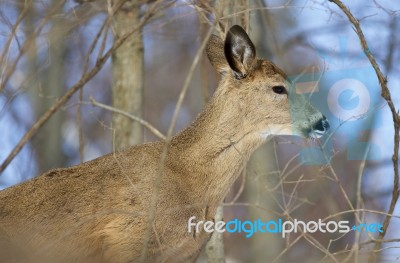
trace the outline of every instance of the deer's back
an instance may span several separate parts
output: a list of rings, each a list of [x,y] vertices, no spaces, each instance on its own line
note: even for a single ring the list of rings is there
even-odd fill
[[[163,143],[158,142],[133,147],[119,153],[107,155],[75,167],[52,170],[39,176],[32,180],[10,188],[0,192],[0,248],[20,255],[27,254],[32,258],[53,254],[57,256],[58,261],[61,262],[59,255],[68,255],[68,261],[74,260],[73,255],[80,259],[84,255],[88,257],[96,255],[101,257],[92,260],[99,262],[112,258],[112,262],[127,262],[140,255],[146,234],[148,214],[151,206],[155,180],[159,175],[159,165]],[[179,205],[187,203],[185,192],[177,182],[177,175],[166,165],[160,184],[154,227],[159,236],[155,238],[153,230],[149,240],[149,255],[156,256],[160,248],[171,246],[180,247],[179,243],[173,244],[170,239],[176,237],[176,241],[182,243],[185,238],[178,237],[185,226],[185,218],[191,214],[196,214],[196,209],[183,210]],[[175,220],[182,221],[180,228]],[[154,245],[156,239],[159,244]]]

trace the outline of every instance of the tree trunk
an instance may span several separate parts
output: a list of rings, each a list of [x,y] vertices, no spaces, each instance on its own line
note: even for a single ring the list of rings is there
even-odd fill
[[[28,51],[28,64],[29,74],[34,76],[32,80],[29,84],[31,98],[34,106],[36,115],[40,116],[50,108],[56,99],[62,95],[64,84],[64,61],[66,50],[65,35],[65,20],[54,15],[51,19],[52,26],[47,37],[49,46],[48,50],[49,64],[43,72],[38,72],[38,64],[35,41],[35,37],[33,37],[31,45]],[[50,169],[64,166],[66,158],[62,150],[62,125],[65,113],[59,110],[43,127],[38,137],[32,142],[36,151],[39,174]],[[63,6],[57,1],[53,1],[49,8],[50,9],[62,10]],[[27,38],[31,38],[35,31],[30,25],[26,25],[26,34]],[[32,4],[27,21],[34,21],[34,6]]]
[[[127,112],[136,116],[142,119],[143,99],[144,67],[144,50],[142,40],[142,35],[141,30],[128,38],[122,46],[115,51],[112,58],[112,74],[113,78],[112,101],[114,107]],[[129,146],[141,143],[143,139],[143,129],[141,125],[119,114],[113,113],[112,121],[114,132],[114,149],[119,150]],[[113,29],[116,39],[122,36],[128,32],[140,22],[140,6],[133,1],[126,1],[118,11],[114,14]]]

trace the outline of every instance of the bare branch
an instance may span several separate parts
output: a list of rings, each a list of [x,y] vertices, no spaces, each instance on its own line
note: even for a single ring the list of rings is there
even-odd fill
[[[382,240],[385,235],[391,220],[391,216],[390,216],[393,212],[399,197],[400,192],[399,185],[398,150],[399,152],[399,137],[400,119],[391,97],[390,91],[387,85],[387,80],[380,69],[374,57],[371,53],[362,30],[360,26],[359,21],[355,18],[347,7],[339,0],[329,0],[336,4],[346,15],[354,27],[359,39],[364,52],[371,64],[375,71],[379,81],[381,88],[381,95],[386,101],[391,111],[394,125],[394,152],[392,158],[394,170],[394,182],[392,194],[392,198],[390,204],[388,212],[389,215],[385,217],[383,228],[383,232],[379,232],[378,240]],[[376,261],[376,254],[371,252],[371,256],[368,261],[371,263]],[[374,251],[378,251],[381,245],[381,242],[377,242],[374,247]]]
[[[90,97],[90,104],[97,107],[105,109],[112,112],[120,114],[137,122],[144,126],[156,136],[159,138],[164,140],[166,138],[164,134],[163,134],[156,128],[146,121],[138,117],[121,110],[104,104],[97,102],[94,98]]]

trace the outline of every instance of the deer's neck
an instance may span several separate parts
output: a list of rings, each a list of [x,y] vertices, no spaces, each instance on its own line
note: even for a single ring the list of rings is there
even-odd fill
[[[215,205],[222,201],[229,189],[240,173],[251,155],[265,140],[246,122],[245,113],[245,109],[241,109],[239,105],[231,105],[237,102],[233,100],[222,100],[230,96],[220,96],[219,92],[224,92],[218,89],[216,93],[205,109],[189,127],[178,134],[171,141],[170,153],[174,156],[179,156],[177,165],[185,172],[180,173],[181,178],[188,186],[195,198],[210,205]]]

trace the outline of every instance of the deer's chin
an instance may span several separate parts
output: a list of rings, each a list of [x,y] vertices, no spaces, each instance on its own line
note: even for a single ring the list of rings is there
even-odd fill
[[[293,130],[289,127],[285,127],[280,125],[275,125],[277,126],[271,126],[267,129],[261,132],[260,134],[263,139],[268,139],[272,137],[272,136],[287,135],[296,135]]]
[[[326,132],[327,131],[313,130],[311,131],[310,131],[307,137],[310,138],[314,139],[318,139],[322,137]]]
[[[303,137],[314,139],[318,139],[324,136],[327,132],[329,128],[329,126],[327,127],[322,128],[324,129],[310,129],[305,131],[305,136]]]

